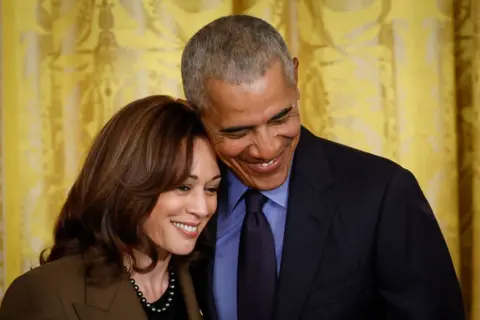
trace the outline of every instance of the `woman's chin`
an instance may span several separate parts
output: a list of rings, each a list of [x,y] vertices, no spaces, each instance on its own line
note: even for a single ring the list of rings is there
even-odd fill
[[[174,255],[180,256],[184,256],[188,255],[193,252],[195,245],[196,244],[190,245],[192,244],[186,244],[184,245],[176,245],[171,247],[169,251]]]

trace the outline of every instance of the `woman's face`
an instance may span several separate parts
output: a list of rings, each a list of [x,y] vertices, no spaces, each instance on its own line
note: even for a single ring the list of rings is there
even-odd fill
[[[179,188],[160,194],[154,208],[144,225],[145,232],[159,247],[170,253],[177,255],[186,255],[192,252],[198,237],[217,208],[217,192],[220,181],[220,173],[215,154],[209,142],[204,138],[197,138],[194,142],[193,162],[190,175]]]

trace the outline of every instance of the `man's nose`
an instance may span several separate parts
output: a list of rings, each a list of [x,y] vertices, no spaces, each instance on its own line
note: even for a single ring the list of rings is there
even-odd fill
[[[269,160],[277,156],[280,148],[279,144],[280,142],[278,138],[276,137],[275,130],[266,126],[257,129],[254,134],[254,139],[253,144],[251,150],[251,156],[255,157],[260,159]]]

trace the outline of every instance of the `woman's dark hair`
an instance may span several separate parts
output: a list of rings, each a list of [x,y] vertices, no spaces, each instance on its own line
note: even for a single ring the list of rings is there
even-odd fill
[[[108,121],[95,138],[81,170],[69,193],[57,219],[54,229],[54,243],[47,255],[47,249],[40,254],[40,263],[44,264],[70,255],[82,254],[85,259],[87,276],[91,282],[101,282],[118,277],[122,273],[125,256],[131,259],[134,271],[147,272],[155,267],[158,257],[155,243],[144,233],[141,227],[155,206],[159,194],[173,189],[182,183],[190,173],[194,139],[198,137],[205,137],[205,132],[195,112],[185,102],[166,96],[157,95],[134,101],[122,108]],[[153,262],[146,268],[139,268],[132,254],[133,249],[139,250],[149,256]]]

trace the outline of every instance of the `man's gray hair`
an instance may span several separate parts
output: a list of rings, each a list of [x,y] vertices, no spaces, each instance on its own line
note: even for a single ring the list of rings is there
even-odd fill
[[[182,55],[181,66],[182,82],[186,98],[197,108],[204,108],[210,105],[205,86],[206,81],[210,79],[220,80],[235,85],[250,83],[264,76],[266,72],[277,59],[281,62],[288,84],[295,85],[295,79],[293,62],[285,42],[277,30],[267,22],[258,18],[246,15],[231,15],[216,19],[199,30],[187,43]]]

